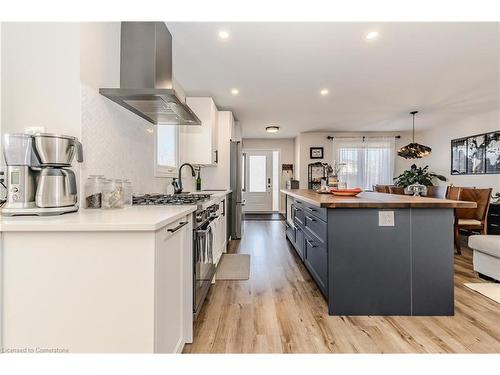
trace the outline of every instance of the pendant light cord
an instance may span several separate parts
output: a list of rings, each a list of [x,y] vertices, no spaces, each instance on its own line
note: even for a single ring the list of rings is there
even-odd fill
[[[413,120],[413,126],[412,124],[413,132],[412,138],[413,138],[412,142],[415,143],[415,115],[419,112],[417,111],[413,111],[409,113],[413,116],[412,122]]]
[[[413,138],[412,142],[415,143],[414,137],[415,131],[415,125],[414,127],[415,121],[415,113],[412,114],[413,118],[413,131],[412,140]]]

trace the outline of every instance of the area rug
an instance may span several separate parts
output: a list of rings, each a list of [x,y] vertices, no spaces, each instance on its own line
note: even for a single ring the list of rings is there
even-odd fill
[[[222,258],[219,263],[216,274],[216,280],[248,280],[250,272],[250,254],[223,254]]]
[[[464,283],[465,286],[477,292],[494,301],[498,303],[500,303],[500,284],[498,283]]]

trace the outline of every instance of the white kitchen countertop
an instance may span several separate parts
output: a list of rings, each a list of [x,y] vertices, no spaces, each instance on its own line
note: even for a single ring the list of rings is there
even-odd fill
[[[75,213],[71,213],[55,216],[47,216],[43,217],[35,216],[18,216],[14,217],[0,216],[0,232],[18,232],[47,231],[55,232],[62,231],[155,231],[195,211],[197,206],[184,205],[186,206],[134,206],[121,209],[103,210],[105,209],[81,209]]]
[[[17,216],[13,217],[1,216],[0,210],[0,232],[18,232],[49,231],[53,232],[62,231],[155,231],[197,210],[196,205],[167,205],[165,206],[134,206],[121,209],[106,210],[102,209],[81,209],[75,213],[71,213],[55,216]],[[227,191],[211,191],[193,192],[193,194],[199,193],[212,194],[211,199],[203,203],[203,209],[218,202],[232,191]]]

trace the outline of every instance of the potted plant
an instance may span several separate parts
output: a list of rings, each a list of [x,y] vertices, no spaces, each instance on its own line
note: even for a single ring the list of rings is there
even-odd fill
[[[410,169],[405,171],[401,174],[394,178],[395,181],[395,185],[400,186],[407,188],[408,186],[417,184],[427,186],[433,186],[435,179],[442,181],[447,181],[447,178],[445,176],[437,174],[433,172],[428,171],[429,166],[421,167],[417,167],[414,163],[410,168]]]

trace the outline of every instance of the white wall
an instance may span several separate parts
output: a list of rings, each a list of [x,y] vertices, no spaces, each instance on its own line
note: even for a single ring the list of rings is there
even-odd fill
[[[281,164],[294,164],[294,138],[271,139],[243,138],[242,143],[242,149],[272,150],[281,150]]]
[[[345,132],[305,132],[298,135],[295,139],[295,160],[297,173],[295,178],[300,180],[300,188],[308,189],[308,164],[315,162],[322,162],[331,163],[334,159],[332,141],[327,139],[327,136],[348,137],[358,137],[365,136],[369,137],[386,136],[393,136],[400,135],[401,139],[396,139],[396,150],[400,147],[409,142],[411,134],[404,132],[371,132],[367,133],[353,132],[349,133]],[[394,172],[395,176],[399,175],[410,163],[401,158],[396,156]],[[310,147],[324,147],[324,159],[310,159]]]
[[[294,139],[293,138],[269,139],[243,138],[242,143],[242,150],[276,150],[280,151],[280,164],[295,164]],[[285,212],[285,198],[283,194],[280,194],[279,212]],[[285,188],[285,180],[281,178],[282,174],[281,165],[279,167],[280,185],[280,189]],[[295,172],[295,165],[294,166],[294,174]]]
[[[81,116],[80,65],[80,27],[78,23],[2,23],[1,61],[2,68],[1,75],[1,118],[2,126],[0,130],[2,135],[5,133],[22,132],[29,127],[42,127],[45,132],[64,134],[81,138],[80,120]],[[74,162],[77,180],[80,176],[80,166]]]
[[[80,32],[80,27],[78,23],[3,23],[2,42],[2,120],[2,132],[21,132],[28,126],[43,126],[47,132],[60,133],[80,137],[80,105],[81,101],[80,84],[80,50],[79,46]]]
[[[451,119],[448,121],[430,129],[416,133],[416,140],[420,143],[424,144],[432,148],[432,152],[428,157],[416,161],[417,165],[422,166],[429,165],[431,170],[447,177],[449,181],[440,183],[445,185],[451,183],[457,186],[491,187],[495,193],[500,191],[500,174],[482,175],[450,175],[451,156],[450,145],[451,140],[472,135],[500,130],[499,114],[497,110],[493,110],[488,112],[469,117],[463,118],[457,115],[455,119]]]

